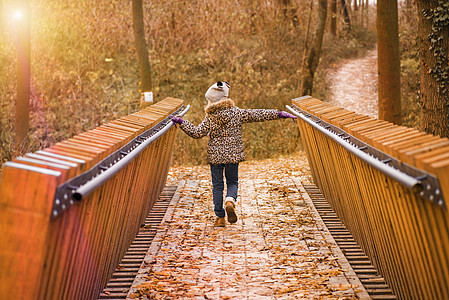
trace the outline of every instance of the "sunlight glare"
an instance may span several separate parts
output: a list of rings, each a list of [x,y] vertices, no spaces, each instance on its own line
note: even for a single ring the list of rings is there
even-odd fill
[[[22,20],[24,15],[22,10],[17,9],[17,11],[16,9],[13,13],[13,19],[17,21],[18,21]]]

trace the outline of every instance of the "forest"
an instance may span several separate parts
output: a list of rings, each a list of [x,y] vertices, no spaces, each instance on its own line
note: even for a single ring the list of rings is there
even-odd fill
[[[143,18],[143,34],[150,71],[151,87],[156,102],[170,96],[183,99],[193,107],[187,116],[193,123],[199,123],[204,118],[204,93],[211,84],[219,79],[231,83],[230,96],[240,108],[283,108],[293,99],[306,93],[326,101],[329,83],[326,74],[347,59],[359,57],[378,46],[379,20],[377,13],[385,1],[338,0],[238,0],[212,1],[202,0],[180,1],[174,0],[132,1],[107,0],[87,1],[83,0],[73,1],[39,0],[23,1],[0,0],[0,108],[0,157],[3,162],[23,153],[43,148],[104,123],[139,110],[139,102],[144,82],[141,78],[133,22],[133,5],[139,4]],[[420,122],[431,123],[425,114],[420,116],[423,105],[423,76],[430,76],[428,87],[437,82],[441,102],[446,101],[441,110],[447,117],[441,121],[447,123],[448,71],[447,49],[449,26],[449,5],[444,1],[407,0],[397,2],[398,68],[401,80],[396,92],[400,94],[402,124],[432,132]],[[298,131],[293,121],[280,125],[268,122],[264,124],[250,124],[243,130],[247,160],[286,155],[301,148]],[[29,20],[30,72],[29,126],[23,144],[15,142],[19,59],[18,32],[23,19]],[[194,165],[205,163],[205,140],[193,140],[184,135],[178,135],[174,163]],[[418,20],[430,20],[428,39],[419,34]],[[30,14],[18,17],[14,11],[22,1]],[[419,55],[434,56],[435,68],[425,62]],[[311,79],[306,77],[308,67],[313,67],[311,82],[314,88],[304,85]],[[391,10],[384,11],[382,17],[390,18]],[[391,32],[387,26],[381,32]]]

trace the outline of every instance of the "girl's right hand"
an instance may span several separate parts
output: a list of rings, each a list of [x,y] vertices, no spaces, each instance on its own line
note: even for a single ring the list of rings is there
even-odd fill
[[[290,118],[294,120],[298,118],[297,117],[287,112],[283,111],[279,111],[278,114],[279,118]]]

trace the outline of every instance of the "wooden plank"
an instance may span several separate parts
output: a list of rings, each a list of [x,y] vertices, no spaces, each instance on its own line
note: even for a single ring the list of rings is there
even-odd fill
[[[352,135],[355,136],[357,131],[360,129],[358,128],[369,128],[373,126],[378,126],[382,124],[384,124],[386,123],[375,119],[366,119],[368,120],[364,120],[352,123],[347,125],[342,128],[343,129]]]
[[[74,159],[78,159],[84,161],[83,168],[84,166],[84,170],[88,170],[89,169],[99,161],[99,158],[86,155],[84,153],[80,154],[79,151],[76,152],[65,149],[63,149],[59,147],[51,146],[50,148],[46,148],[44,149],[45,153],[48,153],[64,157],[70,157]]]
[[[422,147],[428,143],[437,142],[439,142],[441,139],[432,135],[425,135],[423,136],[408,140],[407,142],[399,142],[393,145],[391,145],[390,149],[390,153],[392,153],[394,157],[401,158],[401,154],[402,152],[406,152],[410,149],[415,149],[418,147]],[[405,162],[412,165],[414,164],[414,160],[412,157],[408,156],[402,156],[404,162]]]
[[[449,220],[447,211],[413,193],[363,162],[349,154],[342,148],[302,121],[297,121],[301,133],[314,179],[335,211],[373,262],[401,298],[440,299],[449,298],[449,286],[446,281],[449,276],[449,254],[446,250],[449,246]],[[371,119],[367,117],[359,119],[357,115],[310,98],[303,101],[292,102],[310,113],[316,112],[326,121],[345,130],[365,142],[401,160],[438,176],[444,197],[449,198],[449,140],[430,135],[416,130]]]
[[[142,152],[137,158],[99,189],[95,191],[80,203],[76,203],[54,220],[50,222],[50,214],[55,190],[58,185],[66,180],[86,171],[101,159],[127,143],[138,134],[152,127],[180,107],[184,101],[177,99],[166,99],[154,106],[73,137],[41,151],[17,158],[14,168],[7,164],[4,168],[0,194],[1,198],[0,203],[0,243],[12,246],[0,249],[0,268],[9,272],[0,272],[0,299],[8,299],[12,290],[15,298],[28,299],[91,299],[97,297],[131,242],[141,223],[161,191],[166,179],[177,130],[173,128]]]
[[[334,125],[335,125],[341,128],[346,131],[347,131],[345,128],[350,125],[353,124],[371,120],[373,119],[369,117],[364,115],[356,114],[352,114],[332,121]]]
[[[78,167],[76,173],[77,175],[86,171],[88,166],[86,160],[79,158],[72,157],[44,150],[40,150],[35,153],[49,158],[56,159],[70,163],[74,163],[78,165]]]
[[[419,160],[423,159],[426,156],[433,156],[439,151],[445,147],[449,148],[449,139],[440,139],[438,140],[432,141],[424,143],[424,144],[409,148],[399,151],[399,158],[403,160],[407,157],[413,160],[412,165],[417,165]]]
[[[73,142],[85,144],[88,146],[94,145],[102,149],[118,149],[120,145],[119,141],[108,140],[103,137],[101,138],[96,138],[91,135],[85,134],[83,135],[79,135],[75,136],[71,139],[68,140]],[[111,150],[112,153],[115,150]]]
[[[395,126],[390,124],[390,126],[384,126],[377,130],[372,131],[364,134],[364,141],[369,144],[376,147],[376,143],[380,145],[382,144],[382,141],[390,139],[394,139],[398,136],[400,136],[405,133],[406,133],[412,129],[402,128],[404,127]]]
[[[328,123],[334,124],[332,122],[332,120],[336,119],[337,121],[339,118],[351,116],[355,113],[345,110],[337,110],[339,111],[335,111],[327,113],[321,115],[321,119]]]
[[[353,128],[352,132],[354,136],[365,142],[369,143],[368,137],[369,138],[370,136],[369,132],[370,133],[376,134],[381,133],[381,134],[385,132],[387,130],[394,130],[395,126],[395,125],[380,121],[377,121],[376,124],[371,125],[367,126],[362,126],[358,128]]]
[[[61,172],[14,163],[5,163],[3,167],[0,194],[0,246],[0,270],[0,299],[20,298],[33,300],[39,289],[39,279],[43,270],[49,226],[49,220],[55,188],[59,184]]]

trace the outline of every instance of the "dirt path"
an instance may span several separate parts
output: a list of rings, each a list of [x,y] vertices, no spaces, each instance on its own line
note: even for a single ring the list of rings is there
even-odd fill
[[[377,48],[368,52],[365,57],[346,61],[342,65],[328,73],[327,79],[330,84],[330,90],[328,98],[329,103],[336,105],[355,112],[368,115],[377,118],[378,109],[377,102],[378,95],[377,90]]]

